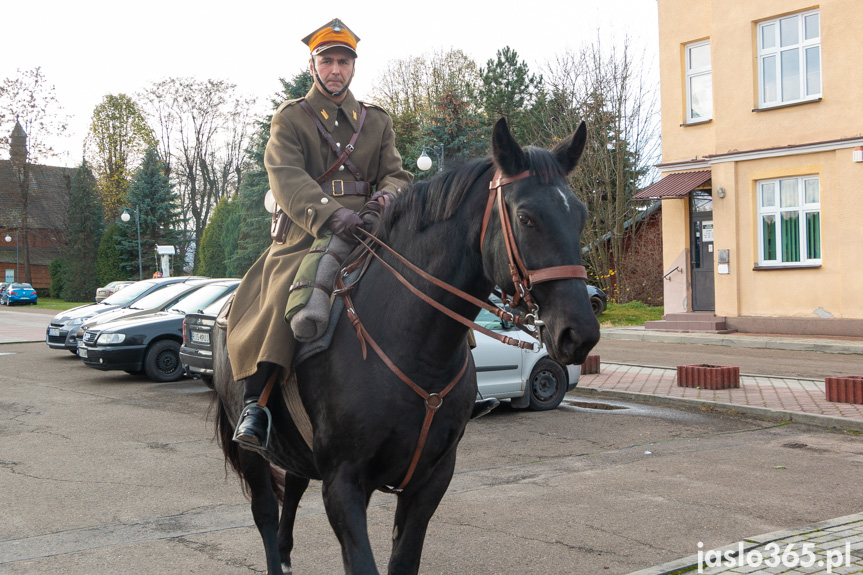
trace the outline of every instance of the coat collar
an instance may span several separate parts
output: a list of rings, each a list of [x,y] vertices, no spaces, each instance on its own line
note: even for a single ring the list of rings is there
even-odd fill
[[[334,131],[336,119],[343,121],[346,119],[355,133],[359,128],[360,104],[349,89],[345,99],[340,106],[334,103],[323,95],[314,85],[305,98],[310,105],[325,128],[330,132]],[[340,119],[339,114],[340,109],[342,113]]]

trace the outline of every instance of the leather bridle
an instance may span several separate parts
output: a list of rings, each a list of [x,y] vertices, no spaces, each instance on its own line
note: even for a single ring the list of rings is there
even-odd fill
[[[356,237],[366,250],[351,263],[344,267],[336,277],[334,294],[343,298],[348,317],[355,329],[365,360],[367,343],[390,370],[424,400],[426,412],[420,437],[406,475],[398,487],[384,487],[379,489],[391,493],[401,493],[411,479],[423,450],[432,421],[444,398],[462,378],[468,365],[467,354],[462,368],[440,393],[428,393],[413,381],[391,360],[370,335],[357,314],[349,292],[358,284],[358,278],[348,287],[343,280],[362,266],[360,278],[374,257],[415,295],[447,316],[471,328],[506,344],[537,351],[539,343],[527,343],[489,330],[447,308],[418,289],[376,252],[375,246],[383,248],[409,269],[430,283],[472,304],[487,310],[500,318],[520,326],[529,325],[539,327],[543,325],[538,316],[539,308],[529,293],[534,284],[562,279],[587,279],[586,268],[580,265],[569,265],[530,270],[525,265],[518,249],[502,192],[503,186],[530,177],[532,173],[527,171],[505,178],[499,168],[491,181],[489,197],[483,218],[480,236],[480,251],[482,249],[493,207],[497,202],[515,293],[511,298],[504,294],[504,303],[510,303],[514,308],[522,299],[531,311],[526,316],[518,315],[476,298],[467,293],[436,278],[416,266],[371,233],[361,228],[367,239]],[[539,333],[527,331],[540,341]]]

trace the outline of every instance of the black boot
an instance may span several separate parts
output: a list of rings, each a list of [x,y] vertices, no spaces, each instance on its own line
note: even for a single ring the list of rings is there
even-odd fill
[[[499,400],[492,398],[489,399],[481,400],[475,402],[471,416],[471,421],[485,415],[500,405]]]
[[[264,406],[257,405],[266,383],[276,367],[274,364],[262,362],[255,374],[245,379],[244,403],[245,407],[240,416],[234,435],[233,440],[243,447],[256,450],[264,450],[268,446],[271,418],[269,410]]]

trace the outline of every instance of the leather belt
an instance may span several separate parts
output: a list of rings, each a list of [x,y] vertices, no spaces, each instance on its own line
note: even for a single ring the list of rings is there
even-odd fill
[[[326,194],[335,197],[350,195],[369,196],[371,193],[371,186],[368,182],[362,181],[354,181],[335,180],[321,184],[321,189]]]

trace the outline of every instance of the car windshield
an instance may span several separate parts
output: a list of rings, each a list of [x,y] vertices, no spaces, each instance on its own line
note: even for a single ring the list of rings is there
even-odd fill
[[[236,290],[236,285],[228,286],[221,284],[214,284],[206,285],[186,295],[174,304],[165,310],[183,314],[200,312],[226,293],[226,290],[230,292]]]
[[[9,287],[9,289],[32,289],[31,285],[27,283],[12,283]]]
[[[160,308],[177,297],[179,295],[193,288],[187,283],[181,282],[167,285],[157,289],[153,292],[143,297],[130,306],[131,308],[144,310],[151,309]]]
[[[151,289],[157,282],[146,281],[140,281],[128,286],[122,290],[117,292],[105,299],[100,303],[108,305],[112,305],[125,306],[134,301],[144,293]]]
[[[218,300],[209,305],[208,307],[204,308],[203,313],[209,315],[216,316],[221,310],[225,303],[228,299],[230,297],[231,293],[226,294]]]

